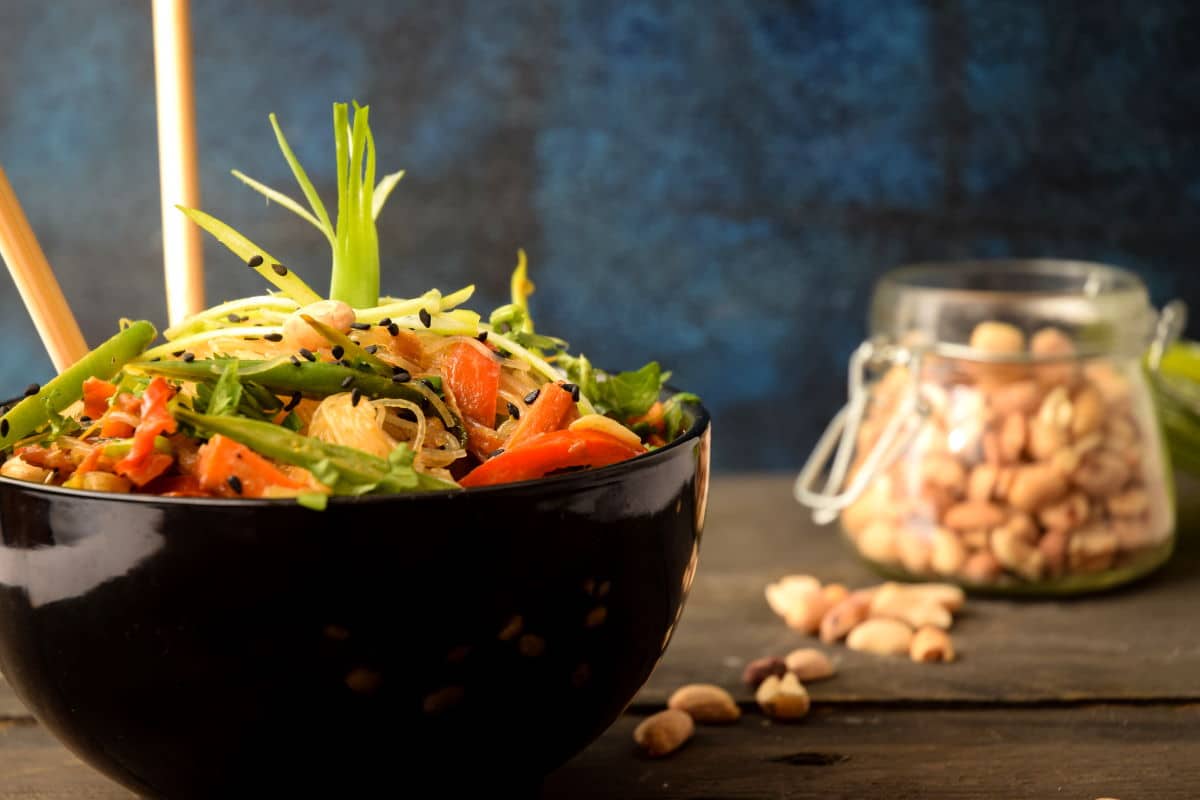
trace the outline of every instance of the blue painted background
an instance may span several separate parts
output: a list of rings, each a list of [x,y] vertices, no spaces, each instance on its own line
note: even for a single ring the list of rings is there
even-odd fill
[[[647,2],[454,0],[391,2],[192,0],[204,206],[267,246],[317,284],[324,284],[329,252],[319,234],[238,184],[227,172],[236,166],[269,183],[292,187],[265,117],[273,109],[327,198],[333,186],[330,102],[353,97],[371,105],[382,168],[409,170],[380,222],[386,291],[401,295],[477,282],[481,310],[503,301],[516,247],[528,249],[539,291],[534,300],[539,323],[605,365],[626,369],[656,357],[707,399],[718,425],[717,467],[794,469],[842,397],[845,359],[864,334],[867,296],[880,272],[907,261],[980,255],[1039,255],[1101,259],[1139,270],[1159,304],[1177,295],[1200,307],[1194,238],[1200,199],[1200,23],[1192,2],[1080,3],[901,0],[893,2],[710,0]],[[147,4],[96,0],[5,0],[0,6],[0,157],[93,343],[111,332],[118,315],[163,320],[152,61]],[[51,374],[7,275],[0,277],[0,394]],[[206,246],[210,301],[257,291],[260,283],[217,245]]]

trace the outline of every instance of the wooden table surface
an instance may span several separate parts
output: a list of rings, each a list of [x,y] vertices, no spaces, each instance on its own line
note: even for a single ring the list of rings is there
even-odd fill
[[[784,573],[808,573],[856,587],[879,582],[829,529],[817,529],[791,499],[791,476],[740,476],[715,479],[699,574],[682,623],[660,667],[626,714],[601,739],[545,781],[543,799],[630,798],[1062,798],[1200,798],[1200,584],[1200,533],[1182,534],[1177,555],[1167,567],[1143,583],[1101,596],[1065,601],[1012,601],[972,598],[952,631],[962,659],[951,665],[930,665],[827,648],[840,670],[834,679],[810,685],[814,711],[799,724],[775,724],[760,716],[739,677],[746,660],[813,643],[783,626],[764,604],[763,585]],[[6,686],[0,683],[0,798],[127,798],[131,795],[81,764],[35,723]],[[743,703],[744,715],[736,725],[700,727],[687,747],[667,759],[651,760],[636,754],[630,733],[641,717],[660,709],[675,686],[699,681],[723,684]]]

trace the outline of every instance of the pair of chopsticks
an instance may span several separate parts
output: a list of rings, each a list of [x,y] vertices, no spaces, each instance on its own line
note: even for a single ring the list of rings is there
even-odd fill
[[[197,165],[191,40],[189,25],[189,0],[152,0],[152,10],[155,65],[165,281],[169,322],[173,324],[204,308],[202,246],[199,231],[174,205],[199,206],[199,185]],[[0,167],[0,256],[5,262],[55,368],[60,372],[83,356],[88,350],[84,337],[12,187]]]

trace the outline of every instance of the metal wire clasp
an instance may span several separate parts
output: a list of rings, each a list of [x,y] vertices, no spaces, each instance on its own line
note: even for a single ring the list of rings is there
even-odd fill
[[[848,401],[829,423],[799,474],[794,485],[794,494],[797,501],[813,510],[813,520],[820,524],[832,523],[840,511],[855,501],[878,474],[888,468],[913,439],[928,412],[928,406],[921,399],[919,379],[923,350],[895,345],[881,339],[864,341],[850,357],[848,374]],[[865,458],[851,481],[843,488],[856,444],[859,429],[871,398],[868,373],[884,366],[907,367],[908,383],[895,410],[877,441]],[[822,489],[813,488],[828,465],[828,474]]]

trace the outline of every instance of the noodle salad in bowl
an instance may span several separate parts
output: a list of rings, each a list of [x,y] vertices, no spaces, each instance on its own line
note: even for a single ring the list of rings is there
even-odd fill
[[[332,281],[327,298],[317,293],[295,272],[228,225],[197,209],[179,209],[274,286],[268,294],[237,299],[206,309],[165,330],[162,344],[151,322],[122,320],[121,331],[44,386],[33,385],[0,419],[0,477],[81,490],[177,497],[290,498],[313,509],[324,508],[329,496],[449,491],[530,480],[622,462],[670,443],[686,425],[685,407],[699,398],[663,390],[669,375],[654,361],[632,372],[609,373],[570,353],[566,341],[535,330],[527,301],[533,290],[523,250],[511,278],[511,301],[484,317],[467,308],[474,286],[445,294],[434,289],[412,299],[381,296],[377,218],[403,172],[376,179],[376,156],[367,107],[333,105],[338,194],[334,220],[295,155],[273,114],[269,120],[307,205],[236,170],[234,175],[271,201],[299,215],[322,233],[332,250]]]

